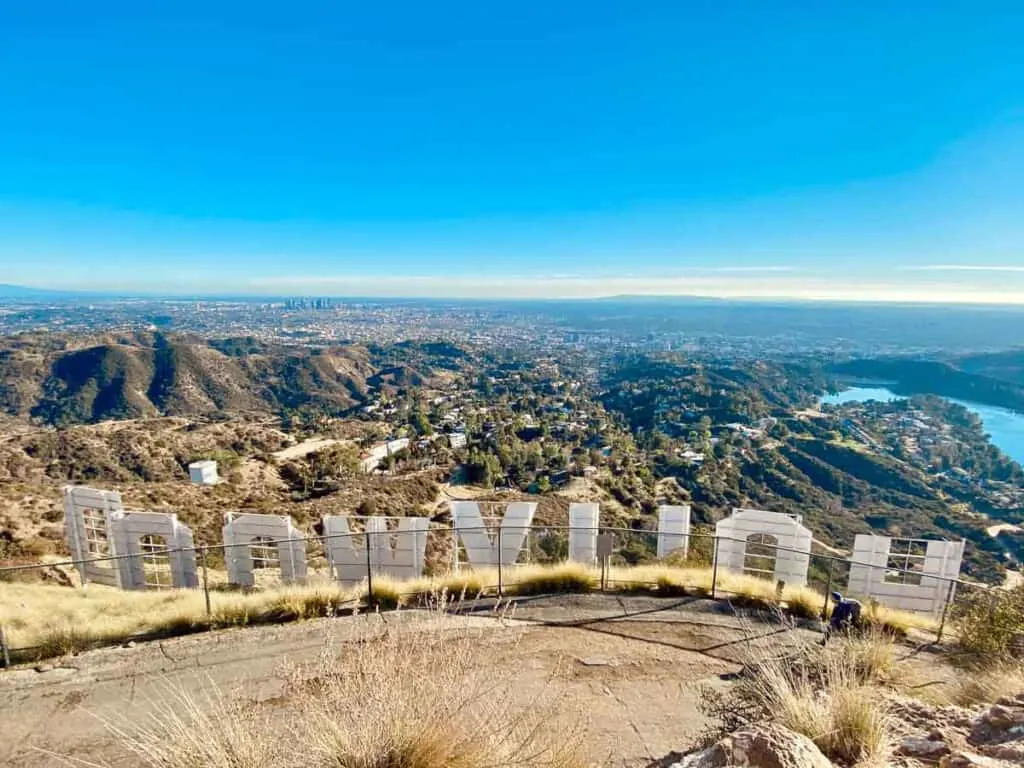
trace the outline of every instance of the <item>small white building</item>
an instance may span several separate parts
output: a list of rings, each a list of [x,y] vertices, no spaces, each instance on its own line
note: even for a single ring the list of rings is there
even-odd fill
[[[705,459],[704,453],[694,451],[690,448],[679,453],[679,457],[685,462],[690,465],[703,463]]]
[[[467,438],[464,433],[456,432],[449,433],[450,444],[452,449],[457,449],[466,447],[467,443]]]
[[[217,462],[212,460],[203,460],[189,464],[188,468],[189,472],[190,481],[195,484],[206,485],[214,485],[220,482],[217,469]]]

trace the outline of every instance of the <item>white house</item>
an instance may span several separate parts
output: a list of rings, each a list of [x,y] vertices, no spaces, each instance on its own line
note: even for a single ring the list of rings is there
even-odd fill
[[[213,485],[218,484],[219,480],[216,461],[210,460],[203,460],[189,464],[188,470],[189,470],[190,481],[195,484],[206,485]]]

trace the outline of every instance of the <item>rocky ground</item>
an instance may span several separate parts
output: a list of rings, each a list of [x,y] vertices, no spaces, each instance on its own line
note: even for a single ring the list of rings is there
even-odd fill
[[[967,709],[959,707],[933,707],[911,699],[893,701],[893,709],[898,727],[902,732],[897,752],[910,765],[938,763],[942,768],[956,768],[1010,766],[1024,765],[1024,690],[1013,697],[1002,698],[993,704],[976,709]]]
[[[931,765],[940,768],[1007,768],[1024,765],[1024,691],[1012,698],[1004,698],[993,704],[971,709],[953,706],[935,707],[910,698],[892,697],[889,702],[893,716],[893,726],[898,742],[890,764],[904,768],[924,768]],[[810,739],[774,723],[744,727],[705,749],[692,752],[671,764],[672,768],[723,768],[727,766],[750,766],[754,768],[832,768],[833,764]]]

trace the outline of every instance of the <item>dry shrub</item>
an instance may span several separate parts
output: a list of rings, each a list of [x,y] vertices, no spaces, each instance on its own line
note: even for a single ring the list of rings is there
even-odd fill
[[[151,702],[152,710],[147,717],[129,724],[109,720],[106,725],[125,750],[139,760],[139,765],[155,768],[281,768],[297,764],[290,762],[291,742],[287,733],[275,732],[280,726],[270,712],[246,707],[222,693],[210,680],[199,694],[191,694],[183,688],[167,684],[160,700]]]
[[[934,618],[897,609],[890,608],[874,600],[869,600],[864,607],[862,617],[874,628],[895,638],[903,638],[913,629],[936,631],[937,624]]]
[[[898,669],[896,663],[896,647],[891,638],[886,632],[877,628],[870,627],[863,631],[844,638],[826,649],[825,655],[842,655],[842,665],[851,672],[857,682],[867,684],[877,683],[889,685],[898,682]]]
[[[812,589],[805,587],[787,587],[783,593],[783,599],[785,603],[787,613],[794,617],[808,619],[815,619],[820,617],[824,601],[823,597]]]
[[[556,566],[524,569],[517,573],[513,572],[512,593],[519,595],[529,595],[559,593],[572,593],[589,592],[597,586],[598,578],[594,571],[581,564],[568,562]]]
[[[389,580],[378,579],[373,581],[373,588],[368,597],[370,605],[380,610],[394,610],[404,604],[406,598],[403,594],[400,583]]]
[[[122,642],[138,634],[168,635],[191,631],[198,628],[245,625],[332,615],[342,606],[351,604],[358,595],[331,583],[288,586],[257,592],[211,592],[212,622],[207,619],[203,592],[198,590],[128,591],[94,585],[81,589],[41,584],[0,583],[0,621],[18,660],[39,659],[80,651],[99,645]]]
[[[849,765],[884,765],[893,748],[892,723],[880,683],[887,673],[886,654],[879,646],[889,641],[879,636],[857,646],[853,640],[839,639],[825,648],[806,644],[799,646],[794,655],[783,658],[762,651],[748,664],[744,674],[734,687],[726,693],[705,689],[701,702],[702,711],[719,721],[719,727],[705,734],[705,741],[711,741],[743,725],[770,720],[808,737],[832,760]]]
[[[492,663],[495,657],[509,653],[519,631],[490,623],[481,628],[473,620],[445,615],[443,605],[431,610],[367,616],[332,638],[319,660],[284,670],[285,694],[271,706],[242,706],[216,692],[199,700],[178,694],[140,729],[114,728],[125,748],[149,768],[347,768],[482,768],[486,766],[522,766],[526,768],[576,768],[583,765],[582,748],[585,731],[578,716],[546,691],[525,701],[516,696],[517,670]]]
[[[662,575],[657,577],[656,584],[658,595],[674,597],[683,597],[689,595],[691,590],[685,584],[667,575]]]
[[[344,766],[354,768],[470,768],[483,765],[574,766],[580,763],[581,734],[555,710],[550,695],[515,704],[515,673],[500,670],[492,659],[509,651],[485,630],[451,629],[451,620],[435,614],[427,617],[427,632],[416,626],[395,628],[391,623],[367,644],[368,653],[355,658],[345,652],[323,658],[313,680],[330,680],[328,685],[319,687],[312,715],[315,725],[316,766]]]
[[[895,744],[893,719],[880,698],[878,689],[867,686],[842,688],[833,683],[828,695],[825,709],[827,728],[815,741],[825,754],[836,760],[847,764],[866,766],[887,766]]]
[[[442,589],[452,594],[463,594],[469,597],[477,597],[488,591],[492,586],[497,584],[497,571],[492,569],[482,569],[478,570],[464,570],[434,579],[428,580],[417,588],[413,587],[416,591],[426,594]]]
[[[960,647],[978,661],[998,664],[1005,661],[1018,651],[1014,645],[1024,638],[1024,584],[1010,590],[986,590],[972,589],[958,597],[954,612],[955,625]]]
[[[994,702],[1004,697],[1012,697],[1024,692],[1024,663],[1002,662],[994,665],[966,670],[957,676],[950,693],[952,703],[966,707]]]

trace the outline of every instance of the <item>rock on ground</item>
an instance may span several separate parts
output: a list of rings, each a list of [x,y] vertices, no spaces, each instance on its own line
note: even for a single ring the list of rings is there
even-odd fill
[[[671,768],[724,768],[728,766],[748,766],[752,768],[833,768],[833,765],[810,739],[776,724],[743,727],[704,750],[687,756]]]
[[[1015,697],[1002,699],[997,703],[975,711],[954,707],[933,707],[911,700],[894,701],[892,709],[903,734],[896,753],[922,764],[937,765],[941,768],[1004,768],[1024,765],[1024,693]],[[927,727],[927,734],[921,733]]]

